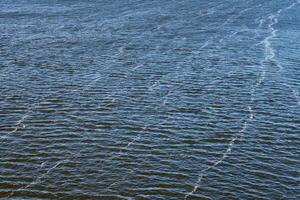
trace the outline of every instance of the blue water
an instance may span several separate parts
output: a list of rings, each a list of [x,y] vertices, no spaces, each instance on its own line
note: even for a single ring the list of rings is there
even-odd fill
[[[195,0],[151,1],[139,0],[113,1],[45,0],[1,0],[0,5],[0,199],[138,199],[170,200],[211,199],[300,199],[300,192],[300,41],[300,0],[253,0],[213,1]]]

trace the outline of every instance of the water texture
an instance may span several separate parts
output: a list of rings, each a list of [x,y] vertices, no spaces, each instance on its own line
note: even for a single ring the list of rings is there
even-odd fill
[[[210,1],[198,0],[149,1],[141,0],[113,1],[45,0],[1,0],[0,8],[0,199],[109,199],[165,200],[218,199],[300,199],[300,192],[300,27],[300,0],[236,0],[228,1],[214,0]]]

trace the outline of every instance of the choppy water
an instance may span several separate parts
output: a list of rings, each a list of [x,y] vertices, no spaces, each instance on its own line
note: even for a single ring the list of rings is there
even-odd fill
[[[294,199],[299,198],[300,184],[300,77],[300,1],[294,0],[241,0],[225,1],[183,0],[179,1],[143,0],[118,1],[20,0],[1,0],[0,8],[0,198],[7,199]]]

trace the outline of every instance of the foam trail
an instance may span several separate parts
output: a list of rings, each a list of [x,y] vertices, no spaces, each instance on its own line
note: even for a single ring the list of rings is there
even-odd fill
[[[275,50],[272,45],[272,41],[277,35],[277,30],[273,27],[278,23],[278,19],[282,13],[287,11],[292,8],[298,4],[300,4],[300,0],[296,1],[290,5],[282,9],[279,9],[275,14],[271,14],[267,19],[268,19],[269,23],[267,26],[271,34],[267,37],[261,42],[258,44],[263,44],[265,49],[265,59],[261,62],[261,66],[263,66],[263,70],[262,71],[261,76],[256,85],[257,88],[264,81],[266,72],[264,65],[265,62],[271,62],[275,63],[278,68],[280,73],[283,69],[283,67],[276,59],[276,54]],[[286,84],[284,84],[292,90],[293,94],[297,101],[297,104],[300,105],[299,96],[298,98],[297,92],[297,90],[295,94],[295,89],[293,89],[290,85]],[[259,24],[260,28],[264,22],[268,20],[261,20],[261,23]]]
[[[26,189],[33,186],[33,185],[38,184],[43,176],[44,175],[40,176],[39,176],[34,180],[30,183],[25,186],[20,188],[16,190],[11,192],[7,197],[8,198],[12,197],[16,192]],[[40,165],[39,170],[43,169],[45,166],[47,161],[44,162],[40,164],[42,165]]]
[[[262,43],[264,44],[265,48],[265,61],[269,61],[273,59],[275,56],[275,51],[272,46],[271,41],[271,40],[277,36],[277,30],[272,27],[278,23],[278,19],[277,19],[276,15],[270,15],[268,18],[270,22],[268,25],[268,27],[271,33],[268,37],[265,38]]]
[[[23,187],[19,188],[16,190],[11,192],[7,197],[8,198],[12,197],[15,193],[16,192],[21,191],[23,190],[31,187],[42,182],[42,178],[43,179],[50,173],[59,166],[63,164],[65,164],[63,163],[69,160],[69,158],[67,158],[67,159],[56,162],[52,167],[48,168],[48,170],[44,173],[41,175],[37,177],[30,183]],[[45,162],[41,163],[40,168],[38,169],[42,169],[46,166],[47,162],[46,160]],[[73,154],[70,158],[73,156],[77,155],[78,154]]]
[[[27,113],[15,124],[15,128],[11,131],[6,134],[5,136],[1,136],[0,139],[3,139],[7,137],[11,134],[16,132],[22,128],[25,128],[24,122],[26,121],[26,118],[30,117],[31,114],[33,114],[35,109],[43,103],[44,103],[46,98],[63,91],[56,91],[46,96],[42,97],[42,100],[34,105],[28,109]],[[74,92],[82,93],[89,89],[90,88],[102,78],[103,78],[103,74],[101,75],[100,73],[96,73],[96,78],[92,80],[86,85],[82,88],[84,89],[79,89],[71,90]],[[103,70],[107,70],[112,67],[111,66],[107,66],[102,69]],[[22,127],[18,126],[22,124]]]
[[[28,114],[32,112],[27,112],[27,114],[26,114],[18,121],[17,122],[15,125],[15,128],[11,131],[0,137],[0,141],[8,137],[12,134],[16,132],[21,129],[25,128],[27,126],[24,123],[24,122],[26,119],[27,118],[31,115]]]
[[[127,149],[132,145],[138,140],[142,137],[141,136],[140,134],[125,146],[125,149]],[[111,187],[127,179],[125,178],[129,176],[128,175],[124,177],[120,180],[114,182],[109,185],[106,189],[111,189]],[[167,102],[168,96],[169,96],[171,92],[169,87],[168,93],[164,96],[164,101],[163,99],[162,105],[165,106]],[[170,118],[169,114],[166,119],[163,121],[152,125],[152,126],[164,124],[166,122],[170,119]],[[116,158],[121,157],[120,153],[123,151],[121,150],[118,155],[111,157],[110,161]],[[204,47],[209,44],[209,40],[205,42]],[[145,130],[150,126],[146,126],[142,128]],[[187,72],[185,70],[185,73],[184,73],[180,75],[185,76]],[[229,74],[232,72],[228,73]],[[156,84],[155,82],[154,84]],[[151,86],[150,87],[151,89]]]
[[[269,16],[268,19],[270,22],[268,25],[268,29],[269,29],[271,33],[262,43],[264,44],[265,48],[265,52],[266,58],[265,56],[265,61],[271,61],[275,62],[277,63],[276,64],[279,68],[280,72],[282,69],[282,67],[280,63],[276,62],[276,60],[275,61],[276,53],[273,47],[272,46],[272,41],[277,35],[277,31],[274,27],[278,22],[278,17],[279,17],[281,13],[285,12],[291,9],[295,6],[300,3],[300,0],[298,0],[296,1],[290,5],[282,9],[279,9],[276,13]]]
[[[120,179],[112,183],[105,188],[107,190],[111,190],[113,186],[114,186],[125,181],[126,181],[130,174],[130,173],[127,173],[127,175],[123,176],[122,179]],[[134,170],[130,170],[130,171],[132,175],[133,174],[136,172]],[[147,163],[145,161],[141,160],[138,162],[145,163]]]
[[[229,17],[221,26],[225,26],[226,25],[232,21],[232,19],[237,18],[241,16],[243,16],[241,15],[248,11],[262,6],[262,4],[258,4],[258,5],[248,8],[246,8],[242,10],[237,14],[239,15]]]
[[[127,149],[142,137],[142,136],[143,135],[139,134],[135,137],[128,143],[127,144],[124,148]],[[116,158],[121,157],[122,150],[120,150],[118,154],[119,155],[113,156],[112,156],[110,160],[112,160]],[[150,90],[152,90],[152,88],[156,86],[158,83],[159,85],[159,80],[157,81],[156,82],[147,88]],[[149,126],[150,125],[145,125],[147,126],[142,127],[142,131],[143,130],[145,131]],[[154,126],[152,125],[157,125],[165,123],[165,122],[168,118],[162,122],[155,124],[151,125]],[[161,104],[165,105],[165,101]],[[103,166],[102,164],[101,169]]]
[[[124,148],[128,150],[128,148],[141,138],[142,135],[140,134],[138,135],[136,136],[138,137],[136,137],[125,146]],[[128,175],[125,176],[121,179],[123,180],[119,180],[112,183],[108,186],[106,187],[107,191],[109,189],[111,189],[111,187],[123,181],[125,181],[128,176]],[[166,119],[161,122],[154,124],[151,126],[155,126],[163,124],[169,120],[169,115]],[[110,161],[116,158],[118,158],[122,156],[121,154],[122,150],[120,150],[118,154],[119,155],[114,156],[110,158]],[[142,128],[144,129],[142,130],[146,130],[149,126],[146,126]],[[101,165],[101,169],[103,166],[104,165]]]
[[[211,40],[208,40],[199,48],[202,49],[209,45],[210,41]]]
[[[12,131],[7,134],[8,135],[9,135],[18,131],[21,127],[25,127],[24,123],[26,119],[27,118],[32,114],[37,107],[44,102],[45,102],[45,98],[46,98],[56,93],[52,93],[52,94],[46,96],[42,98],[42,100],[29,109],[28,113],[21,118],[16,124],[16,128]],[[18,189],[17,191],[28,188],[38,183],[44,178],[52,171],[65,162],[70,158],[75,156],[79,154],[73,154],[73,155],[66,159],[57,162],[42,175],[36,178],[34,181],[27,185],[23,187]],[[73,92],[77,92],[82,93],[91,87],[99,80],[102,78],[101,74],[97,73],[97,77],[85,86],[82,90],[78,89],[77,90],[73,90]],[[128,148],[138,140],[142,136],[138,136],[128,143],[125,148]],[[105,104],[104,107],[110,106],[110,105],[116,101],[116,98],[113,98],[112,102]],[[124,53],[124,49],[125,47],[124,46],[119,49],[119,54],[120,54]],[[132,70],[135,70],[143,65],[138,65],[137,67]],[[14,190],[9,196],[9,197],[13,195],[15,191]],[[45,164],[41,164],[41,168],[43,168]],[[110,67],[105,67],[104,70],[109,68]],[[142,128],[145,130],[147,127]],[[2,135],[1,139],[4,138]]]
[[[70,159],[80,154],[77,153],[73,154],[71,152],[71,156],[70,156],[63,160],[61,160],[57,162],[43,174],[37,178],[29,184],[24,187],[22,187],[12,192],[11,193],[8,197],[8,198],[10,197],[17,191],[19,191],[30,187],[41,182],[41,180],[47,176],[48,174],[59,166],[65,164],[63,163]],[[97,74],[97,78],[93,79],[81,92],[81,93],[88,89],[99,80],[100,80],[101,77]],[[142,137],[141,136],[140,134],[137,136],[124,147],[126,150],[138,140]],[[104,108],[109,106],[113,104],[117,99],[115,98],[113,98],[111,102],[108,103],[103,106]],[[26,117],[30,116],[28,114],[27,116],[22,118],[23,119],[18,122],[20,124],[24,121]],[[114,156],[109,160],[112,160],[116,158],[121,157],[121,155],[116,155],[118,156]],[[146,130],[148,126],[145,126],[141,129]],[[108,96],[115,96],[116,92]],[[147,89],[149,89],[154,86],[152,85]],[[125,90],[125,88],[121,90],[121,91]],[[122,151],[122,150],[118,153],[120,154]]]
[[[38,177],[32,182],[26,186],[18,189],[17,191],[28,188],[34,185],[39,183],[42,179],[46,177],[48,174],[59,166],[65,164],[63,163],[72,158],[73,158],[79,154],[72,154],[71,152],[71,156],[63,160],[61,160],[57,162],[42,175],[39,177]],[[81,93],[86,90],[88,89],[102,77],[98,76],[97,77],[89,83],[81,92]],[[139,135],[136,137],[131,141],[123,148],[127,149],[128,148],[141,138],[141,135]],[[109,106],[113,104],[117,99],[115,98],[113,98],[111,102],[108,103],[103,106],[104,108]],[[116,156],[112,156],[110,160],[112,160],[116,158],[122,156],[120,155]],[[108,96],[115,96],[116,92]],[[146,126],[141,129],[146,130],[148,126]],[[13,195],[14,194],[14,190],[9,196],[9,197]],[[153,87],[153,85],[152,84],[149,88]],[[125,90],[125,88],[121,90],[121,91]],[[118,153],[120,154],[122,150]]]
[[[140,133],[128,143],[127,144],[123,149],[129,150],[128,148],[131,146],[142,137],[142,134]],[[169,114],[166,119],[160,122],[152,124],[153,125],[147,125],[142,128],[142,130],[146,131],[148,127],[152,126],[156,126],[161,125],[167,122],[170,118]],[[166,106],[167,101],[168,97],[169,96],[171,92],[170,91],[170,87],[168,86],[169,89],[167,94],[165,95],[163,99],[164,99],[161,105],[164,106]],[[109,185],[106,189],[110,189],[110,188],[118,183],[123,182],[121,181],[127,180],[125,179],[129,175],[125,176],[120,180],[114,182]],[[116,158],[118,158],[122,156],[122,154],[121,154],[123,150],[120,150],[118,154],[114,156],[113,156],[108,160],[110,161]],[[157,85],[157,82],[156,82],[148,88],[149,89],[150,89],[154,86],[153,85]],[[102,163],[101,168],[102,170],[103,165]],[[185,74],[186,73],[182,74],[180,74],[184,76]],[[158,82],[159,84],[159,81]]]
[[[61,160],[57,162],[45,172],[45,173],[38,177],[33,181],[27,185],[16,190],[17,191],[12,191],[8,197],[6,198],[9,198],[14,195],[15,192],[20,191],[24,189],[26,189],[41,182],[42,180],[43,179],[50,173],[59,166],[64,164],[67,161],[71,159],[71,158],[76,156],[80,154],[76,153],[78,154],[72,154],[71,152],[71,156],[70,156],[63,160]],[[112,104],[115,100],[114,98],[112,102],[105,105],[104,107],[106,107]],[[47,161],[42,163],[40,169],[44,167]],[[131,145],[130,143],[129,147]]]
[[[223,155],[222,158],[217,161],[210,166],[201,171],[198,177],[198,179],[192,191],[185,195],[184,200],[187,200],[187,198],[195,193],[199,187],[202,180],[205,175],[204,173],[215,167],[224,161],[224,160],[227,156],[232,150],[232,148],[235,142],[238,138],[243,136],[247,128],[249,122],[253,120],[254,116],[253,111],[251,106],[249,106],[248,109],[249,113],[249,117],[248,118],[244,123],[243,127],[239,132],[239,136],[234,137],[230,142],[226,151]],[[298,0],[292,4],[284,9],[281,9],[276,12],[278,13],[269,16],[268,19],[270,22],[268,25],[268,29],[270,30],[271,34],[260,43],[264,44],[265,50],[265,59],[261,63],[262,67],[265,61],[270,61],[276,56],[275,51],[272,47],[271,42],[271,41],[276,35],[277,30],[272,26],[276,25],[278,22],[278,15],[284,11],[291,9],[293,7],[299,3],[300,3],[300,0]],[[263,70],[257,82],[253,88],[252,88],[250,93],[251,95],[251,101],[253,104],[255,92],[257,87],[259,87],[264,80],[265,79],[266,71],[264,67]],[[266,20],[260,20],[259,27],[260,28]],[[298,99],[298,94],[296,94],[296,95]],[[300,103],[298,100],[298,104],[300,105]],[[297,90],[296,93],[298,92]],[[295,91],[294,94],[295,96]]]
[[[243,16],[241,15],[248,11],[262,6],[262,4],[258,4],[258,5],[248,8],[244,9],[241,11],[235,16],[231,16],[226,19],[225,22],[224,22],[218,27],[223,27],[230,23],[234,21],[234,19],[239,18],[237,17]],[[232,33],[228,36],[227,37],[230,38],[241,32],[250,31],[250,29],[246,28],[238,31],[236,31]],[[201,47],[199,48],[202,49],[204,48],[214,39],[218,38],[216,37],[212,37],[207,41],[209,42],[207,45],[206,43]],[[220,44],[221,43],[222,43],[226,37],[225,37],[223,37],[218,40]]]
[[[132,71],[134,71],[142,67],[144,65],[141,64],[139,64],[133,68]]]
[[[141,133],[136,136],[121,149],[117,154],[118,155],[112,156],[108,159],[110,160],[104,160],[107,161],[111,161],[117,158],[123,157],[122,156],[121,152],[122,153],[124,149],[129,150],[129,147],[135,144],[136,142],[137,141],[141,139],[142,135],[142,133]],[[155,126],[163,124],[169,120],[169,115],[166,119],[161,122],[150,125],[147,125],[142,128],[143,131],[147,130],[147,128],[151,126]],[[101,164],[100,169],[102,169],[104,164],[103,162],[102,165]]]
[[[248,119],[246,119],[241,130],[239,131],[237,136],[232,138],[228,145],[228,147],[220,159],[214,162],[213,164],[206,168],[200,171],[197,181],[194,186],[191,192],[187,193],[184,198],[184,200],[187,200],[187,198],[195,193],[198,189],[202,180],[205,175],[205,173],[214,168],[223,162],[229,154],[230,154],[235,143],[239,138],[243,137],[244,133],[247,129],[249,123],[253,120],[254,116],[253,111],[251,106],[248,106]],[[263,71],[255,86],[252,88],[250,94],[251,102],[253,102],[256,88],[262,83],[265,77],[265,71]],[[242,13],[254,8],[248,8],[250,9],[245,9],[239,13],[240,16]],[[232,18],[228,18],[223,24],[224,25],[228,23]],[[259,27],[262,26],[262,25],[264,21],[260,19]],[[231,37],[238,33],[235,33],[228,36]],[[261,6],[261,3],[260,5],[257,6]]]
[[[6,198],[9,198],[14,195],[15,192],[18,191],[28,188],[36,184],[40,183],[43,178],[44,178],[55,169],[71,158],[79,154],[72,154],[72,155],[64,160],[61,160],[57,162],[43,174],[37,178],[29,184],[16,190],[17,191],[12,191],[8,197]],[[25,127],[24,123],[25,119],[29,117],[34,111],[32,111],[38,107],[38,106],[44,102],[45,101],[41,101],[38,103],[29,110],[26,115],[23,116],[16,124],[16,128],[12,131],[6,134],[6,136],[7,136],[18,131],[21,128],[18,126],[22,125],[22,127]],[[91,87],[103,76],[99,76],[99,73],[97,73],[97,78],[93,79],[90,83],[85,86],[83,90],[80,91],[79,89],[73,91],[81,92],[81,93],[85,91]],[[104,107],[110,106],[112,104],[117,100],[113,98],[112,102],[106,104]],[[55,92],[45,97],[42,98],[44,98],[49,97],[54,94],[59,92]],[[5,136],[2,136],[0,139],[6,138],[5,137]],[[41,168],[46,164],[44,163],[42,163],[42,167]],[[110,68],[108,67],[104,68],[106,69]]]
[[[237,140],[242,137],[243,137],[244,133],[246,130],[250,121],[252,121],[253,117],[253,112],[251,106],[249,106],[248,109],[249,114],[248,119],[246,119],[241,130],[238,133],[238,135],[232,138],[228,145],[228,147],[224,153],[223,154],[221,158],[208,167],[200,171],[196,184],[194,186],[192,191],[185,195],[184,200],[187,200],[187,198],[195,193],[200,186],[200,184],[202,180],[205,175],[205,173],[214,168],[223,162],[231,152],[236,140]]]
[[[15,128],[11,131],[0,137],[0,140],[6,138],[10,135],[17,132],[19,130],[26,127],[26,125],[24,124],[27,118],[28,118],[33,114],[35,109],[37,109],[42,103],[46,102],[45,100],[46,98],[58,93],[62,91],[57,91],[55,92],[54,92],[49,95],[42,97],[42,99],[40,102],[36,103],[32,106],[28,108],[28,110],[24,116],[15,124]],[[99,80],[100,80],[101,77],[99,75],[98,77],[94,79],[87,85],[84,88],[81,92],[82,92],[88,89]],[[75,91],[78,92],[81,90],[79,89],[73,90],[75,93]]]
[[[257,44],[257,45],[262,44],[264,45],[265,52],[265,56],[264,60],[261,61],[260,64],[262,67],[262,71],[258,80],[256,84],[256,87],[259,87],[265,79],[266,73],[265,63],[268,62],[273,61],[273,59],[275,56],[275,51],[272,46],[271,41],[271,40],[277,36],[277,30],[272,27],[278,23],[277,15],[272,14],[267,18],[269,22],[269,23],[267,26],[270,32],[270,35],[265,38],[264,40]],[[259,28],[261,25],[267,20],[260,20]],[[279,64],[279,69],[280,71],[282,67]],[[276,13],[280,13],[282,11],[281,9]]]
[[[206,47],[211,43],[214,38],[214,36],[211,37],[206,41],[204,43],[199,49],[200,50],[204,49]],[[216,6],[209,9],[210,10],[215,10],[215,8],[217,8],[223,5],[224,4],[220,4]],[[203,14],[205,15],[201,14],[199,15],[201,16],[210,15],[208,14]],[[226,25],[226,23],[224,23],[220,26],[222,26]],[[230,19],[231,18],[233,17],[229,17],[226,21]],[[211,14],[214,13],[213,11]]]
[[[221,7],[223,4],[219,4],[219,5],[214,6],[208,9],[203,11],[202,9],[199,13],[199,16],[205,16],[210,15],[215,13],[217,8]],[[210,6],[213,4],[213,3],[212,2],[207,5]]]
[[[247,27],[245,28],[244,28],[238,31],[236,31],[229,35],[229,38],[231,38],[238,34],[239,33],[250,31],[251,30]],[[223,39],[222,38],[222,40],[223,40]]]
[[[28,117],[30,117],[34,112],[34,110],[38,108],[42,103],[47,102],[44,100],[48,97],[50,97],[53,95],[63,91],[56,91],[46,96],[42,97],[42,99],[40,102],[36,103],[31,107],[30,107],[25,115],[15,124],[15,128],[11,131],[0,137],[0,140],[6,138],[10,135],[16,132],[22,128],[25,128],[25,124],[24,123]],[[100,73],[96,73],[96,78],[92,80],[86,85],[82,88],[84,89],[77,89],[71,91],[73,92],[82,93],[89,89],[90,88],[102,78],[104,77]],[[108,67],[105,67],[101,70],[106,70],[112,67],[110,66],[106,66]],[[113,102],[115,101],[114,99]],[[74,99],[73,101],[75,101]],[[20,126],[21,125],[23,126]]]
[[[225,5],[221,3],[214,6],[212,6],[213,4],[213,2],[211,2],[207,4],[208,8],[209,6],[210,8],[202,10],[199,11],[197,16],[193,18],[191,18],[191,20],[196,19],[200,16],[200,17],[207,16],[214,14],[217,10],[215,10],[222,6]],[[210,7],[211,6],[213,7]]]

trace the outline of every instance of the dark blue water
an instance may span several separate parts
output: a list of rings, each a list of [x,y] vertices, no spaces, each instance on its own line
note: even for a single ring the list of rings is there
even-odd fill
[[[0,198],[5,199],[138,199],[160,200],[183,199],[300,199],[300,192],[300,37],[300,0],[243,0],[221,1],[187,0],[161,1],[129,0],[124,1],[112,0],[91,1],[68,0],[1,0],[0,5]]]

